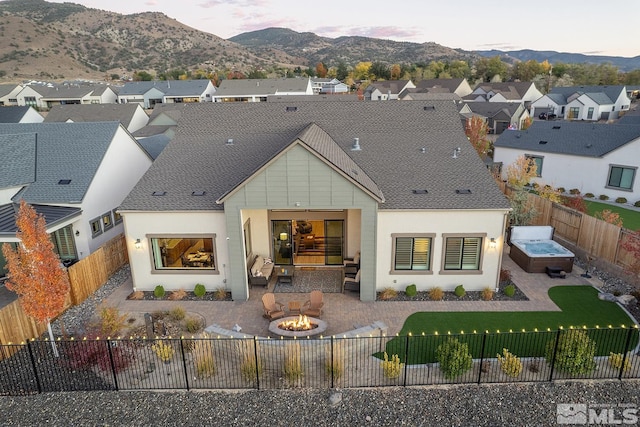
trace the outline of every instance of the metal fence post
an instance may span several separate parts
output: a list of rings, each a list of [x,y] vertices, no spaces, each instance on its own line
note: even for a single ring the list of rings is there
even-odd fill
[[[484,332],[483,337],[481,348],[480,361],[480,368],[478,373],[478,377],[477,384],[481,384],[482,369],[485,347],[487,336],[487,331]]]
[[[627,337],[625,344],[624,349],[621,365],[618,380],[622,380],[623,373],[625,365],[627,358],[627,354],[632,334],[635,328],[631,327],[630,327],[628,332]]]
[[[35,363],[35,358],[33,354],[30,341],[27,341],[27,345],[28,351],[32,365],[36,383],[38,393],[42,393],[42,387],[38,376],[36,362]]]
[[[117,391],[119,390],[115,365],[111,348],[111,342],[107,337],[106,343],[111,367],[114,381],[115,389]]]
[[[404,375],[403,386],[405,386],[406,388],[407,376],[407,372],[408,358],[409,348],[410,336],[408,333],[406,336],[405,351],[404,360],[405,358],[404,369]]]
[[[331,387],[333,390],[334,386],[334,378],[335,374],[334,369],[335,365],[334,364],[334,340],[335,336],[331,336],[331,363],[331,370],[330,368],[331,376]]]
[[[561,331],[559,328],[557,331],[556,338],[552,355],[551,362],[550,372],[549,381],[551,382],[553,378],[556,356],[558,348]]]
[[[180,345],[182,357],[183,366],[186,385],[187,392],[188,391],[190,390],[189,381],[189,377],[187,369],[185,354],[183,342],[183,337],[181,337],[180,340]]]
[[[256,380],[256,384],[258,391],[260,388],[260,381],[259,377],[260,373],[258,355],[257,345],[258,341],[256,336],[254,336],[254,348],[255,364]]]

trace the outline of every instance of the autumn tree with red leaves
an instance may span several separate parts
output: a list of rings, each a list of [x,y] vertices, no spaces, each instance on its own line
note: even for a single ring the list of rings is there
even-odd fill
[[[326,66],[321,62],[320,62],[318,63],[317,63],[315,68],[316,72],[316,76],[320,78],[325,78],[327,74],[328,71]]]
[[[487,154],[490,148],[490,141],[487,137],[488,131],[487,123],[481,118],[477,116],[474,116],[466,121],[465,132],[469,140],[481,158],[484,158]]]
[[[44,217],[37,214],[33,208],[23,200],[16,218],[16,224],[18,228],[16,235],[20,243],[15,251],[7,242],[2,247],[3,254],[6,259],[6,268],[8,272],[8,278],[5,283],[7,288],[17,293],[22,307],[27,315],[42,323],[46,323],[55,356],[58,357],[50,322],[63,311],[66,299],[70,291],[68,276],[61,264],[59,256],[54,252],[54,246],[47,232]]]
[[[640,230],[638,230],[633,233],[625,235],[621,245],[624,250],[633,255],[633,262],[629,265],[626,266],[625,270],[631,274],[640,275]]]

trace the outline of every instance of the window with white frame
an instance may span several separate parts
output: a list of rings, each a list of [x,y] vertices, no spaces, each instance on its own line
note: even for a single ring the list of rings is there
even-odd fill
[[[610,167],[607,187],[610,187],[623,190],[632,190],[636,171],[637,168],[635,167],[616,165],[611,165]]]
[[[432,272],[432,244],[435,234],[417,234],[392,234],[392,252],[393,256],[392,267],[392,273],[405,273],[409,272],[420,273]]]
[[[154,272],[169,272],[173,270],[195,270],[200,271],[204,270],[213,271],[217,271],[217,267],[215,245],[215,235],[193,235],[174,235],[150,236],[150,245],[151,243]]]
[[[444,249],[443,270],[448,271],[479,271],[481,267],[482,248],[484,236],[478,235],[470,235],[466,236],[454,235],[443,235],[444,243]]]

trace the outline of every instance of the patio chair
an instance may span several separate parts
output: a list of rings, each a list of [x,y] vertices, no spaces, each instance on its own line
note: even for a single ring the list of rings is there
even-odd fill
[[[315,290],[310,292],[310,299],[305,302],[302,308],[304,316],[305,315],[318,318],[322,315],[323,299],[323,295],[322,291]]]
[[[262,300],[264,312],[263,316],[271,321],[285,316],[284,305],[276,301],[274,293],[266,293],[262,296]]]
[[[360,271],[359,269],[354,278],[346,277],[344,279],[343,284],[343,288],[344,290],[355,291],[359,291],[360,289]]]
[[[343,261],[344,268],[346,273],[353,273],[355,274],[360,268],[360,257],[361,255],[359,249],[354,256],[353,258],[344,258]]]

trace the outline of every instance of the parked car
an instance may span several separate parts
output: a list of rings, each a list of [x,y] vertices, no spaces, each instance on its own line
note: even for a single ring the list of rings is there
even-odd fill
[[[540,113],[538,117],[542,120],[552,120],[556,118],[558,116],[554,113],[550,113],[542,112],[544,113]]]

